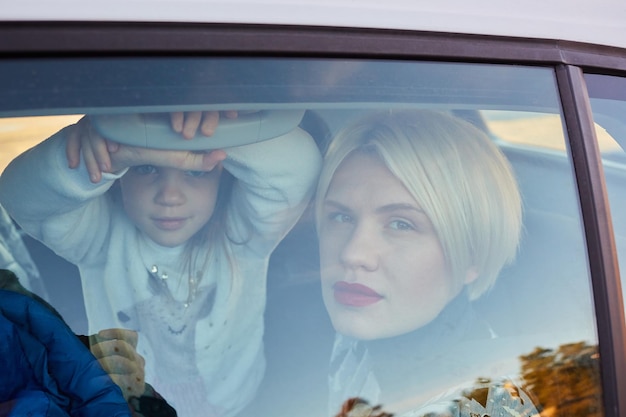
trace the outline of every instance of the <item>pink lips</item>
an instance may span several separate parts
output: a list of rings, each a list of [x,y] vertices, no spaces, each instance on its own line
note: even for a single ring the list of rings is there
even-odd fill
[[[333,287],[335,300],[339,303],[349,306],[358,307],[364,307],[376,303],[384,297],[372,289],[361,284],[352,284],[344,281],[340,281],[335,283]]]
[[[167,231],[172,231],[180,229],[185,223],[185,218],[156,218],[152,220],[159,229]]]

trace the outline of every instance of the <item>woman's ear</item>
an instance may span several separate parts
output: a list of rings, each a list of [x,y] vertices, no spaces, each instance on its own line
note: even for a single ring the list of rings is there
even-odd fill
[[[467,285],[473,282],[478,278],[479,274],[478,270],[475,266],[471,266],[466,272],[464,282],[463,281],[464,285]]]

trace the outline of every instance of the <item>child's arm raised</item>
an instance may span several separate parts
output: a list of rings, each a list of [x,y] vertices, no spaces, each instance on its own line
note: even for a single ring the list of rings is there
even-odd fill
[[[78,167],[82,158],[90,179],[94,184],[101,181],[103,173],[120,173],[128,167],[147,164],[189,170],[210,171],[227,156],[222,150],[216,150],[205,153],[197,153],[186,151],[168,151],[122,145],[108,140],[102,137],[93,130],[89,120],[85,117],[78,122],[73,129],[69,131],[67,136],[66,153],[69,167],[74,169]],[[204,135],[209,135],[213,133],[219,121],[219,112],[193,112],[188,114],[172,113],[172,128],[183,135],[193,137],[199,128]]]
[[[268,256],[275,247],[301,216],[313,192],[321,164],[321,155],[313,138],[305,131],[296,126],[291,132],[279,137],[255,144],[225,149],[228,156],[222,165],[238,180],[235,184],[228,212],[230,231],[236,239],[243,241],[257,253]]]
[[[115,213],[111,200],[104,195],[124,173],[127,166],[150,164],[175,167],[186,170],[201,171],[211,170],[225,155],[221,150],[206,154],[183,151],[167,151],[137,148],[108,143],[91,131],[87,120],[82,120],[78,124],[67,127],[21,155],[11,162],[0,177],[0,202],[25,231],[54,249],[60,255],[75,263],[106,246],[111,232],[110,224]],[[101,173],[99,166],[103,163],[102,154],[109,156],[108,172]],[[78,151],[78,163],[73,165],[71,154]],[[92,168],[94,172],[89,171],[87,159]]]

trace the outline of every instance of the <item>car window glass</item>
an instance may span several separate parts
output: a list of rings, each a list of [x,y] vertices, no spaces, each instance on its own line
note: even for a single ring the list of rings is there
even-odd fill
[[[585,76],[588,86],[593,114],[602,157],[612,218],[620,268],[623,272],[626,264],[626,221],[624,217],[622,208],[624,195],[622,174],[626,161],[626,132],[624,122],[624,116],[626,112],[626,97],[624,93],[626,86],[626,79],[619,77],[588,74]]]
[[[116,379],[127,399],[144,396],[164,398],[181,416],[298,416],[346,415],[352,408],[409,417],[444,412],[483,415],[533,415],[550,410],[555,415],[601,415],[596,327],[578,199],[553,70],[539,67],[425,62],[316,59],[178,58],[12,60],[0,64],[0,142],[3,146],[0,202],[15,221],[6,226],[22,238],[38,271],[26,268],[20,282],[53,305],[77,334],[92,335],[114,327],[138,332],[131,349],[145,359],[145,380],[155,391],[136,392],[126,374]],[[113,158],[121,169],[103,175],[101,190],[83,167],[69,169],[64,147],[72,134],[92,140],[95,134],[147,148],[194,148],[187,158],[208,157],[218,141],[237,141],[213,171],[162,159],[151,155]],[[171,129],[171,113],[219,112],[215,136],[185,140]],[[605,150],[618,178],[621,160],[608,145]],[[91,345],[127,338],[104,332]],[[15,244],[7,244],[6,253],[17,252]],[[18,154],[33,149],[5,168]]]

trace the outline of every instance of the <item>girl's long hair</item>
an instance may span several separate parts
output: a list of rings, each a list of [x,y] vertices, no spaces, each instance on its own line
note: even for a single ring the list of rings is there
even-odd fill
[[[218,257],[224,255],[230,267],[232,281],[236,275],[235,266],[229,248],[228,242],[232,242],[227,225],[227,215],[233,187],[236,180],[227,170],[223,170],[221,174],[216,201],[213,213],[208,222],[193,236],[187,241],[183,255],[183,270],[190,274],[199,266],[202,273],[195,279],[200,279],[204,274],[209,264],[214,257]]]

